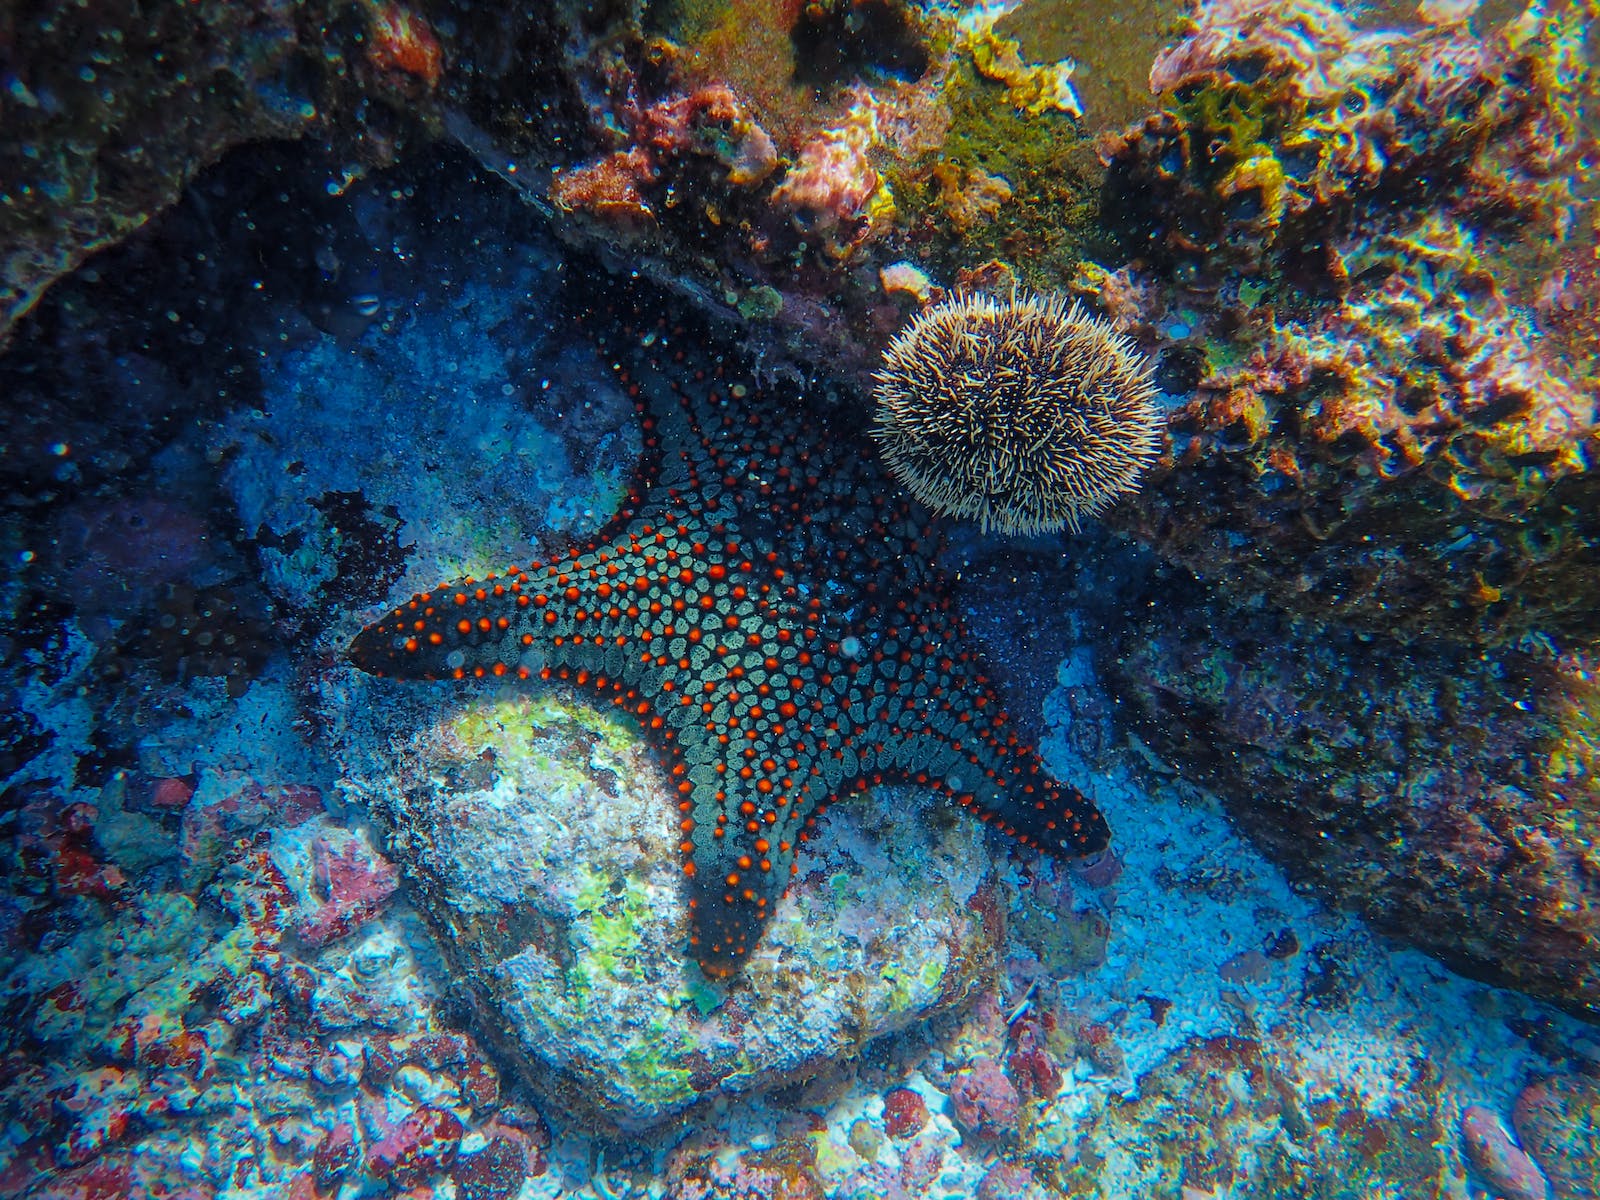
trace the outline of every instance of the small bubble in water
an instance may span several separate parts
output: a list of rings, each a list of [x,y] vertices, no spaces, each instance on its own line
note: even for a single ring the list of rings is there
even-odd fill
[[[359,295],[353,298],[352,303],[355,310],[360,316],[367,317],[375,316],[380,309],[381,301],[379,296],[370,293]]]

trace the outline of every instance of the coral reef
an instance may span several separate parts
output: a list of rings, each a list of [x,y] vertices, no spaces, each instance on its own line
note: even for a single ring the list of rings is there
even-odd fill
[[[410,946],[425,947],[414,913],[375,899],[337,926],[325,924],[316,865],[335,844],[337,862],[361,861],[368,877],[392,870],[364,836],[327,815],[318,789],[207,768],[195,788],[159,788],[158,844],[133,881],[105,857],[128,833],[109,799],[61,808],[60,799],[40,791],[23,812],[27,825],[74,830],[70,857],[41,855],[28,834],[13,841],[22,863],[7,862],[5,902],[42,943],[25,955],[9,937],[0,982],[10,1019],[0,1038],[6,1080],[0,1086],[0,1184],[8,1195],[215,1195],[224,1184],[246,1193],[307,1197],[346,1178],[405,1180],[411,1186],[441,1183],[463,1131],[492,1147],[508,1140],[496,1132],[521,1124],[520,1144],[536,1151],[539,1120],[501,1097],[494,1070],[471,1039],[440,1026],[436,991],[419,976]],[[505,1178],[543,1174],[537,1153],[521,1154],[513,1164],[503,1152]],[[313,944],[293,936],[309,922],[325,930]],[[107,886],[81,887],[92,876]]]
[[[1464,981],[1293,889],[1223,818],[1224,805],[1306,879],[1359,898],[1454,962],[1589,1012],[1591,837],[1599,747],[1594,657],[1531,635],[1492,652],[1415,648],[1211,604],[1104,531],[1014,544],[957,527],[940,564],[971,645],[980,640],[1019,744],[1038,735],[1052,775],[1077,779],[1118,830],[1118,851],[1070,868],[962,819],[926,788],[883,787],[823,815],[754,957],[725,984],[686,970],[679,794],[647,744],[561,686],[493,680],[386,688],[343,662],[359,600],[513,562],[559,561],[604,518],[636,453],[626,422],[637,357],[696,398],[715,387],[741,419],[781,366],[752,338],[756,387],[720,338],[663,326],[591,355],[572,325],[604,289],[591,262],[558,255],[506,189],[450,152],[362,183],[362,154],[260,145],[206,173],[164,220],[55,288],[19,328],[0,375],[11,406],[0,513],[0,772],[0,1191],[32,1198],[623,1195],[790,1197],[1461,1196],[1481,1187],[1465,1156],[1513,1167],[1503,1121],[1560,1197],[1594,1190],[1594,1032],[1531,999]],[[484,159],[542,201],[541,157],[578,169],[616,151],[660,152],[655,229],[634,237],[642,274],[678,263],[684,291],[756,327],[822,331],[869,359],[913,304],[964,288],[1056,284],[1083,248],[1083,125],[1061,107],[1067,76],[1089,122],[1106,94],[1095,51],[1040,32],[1056,0],[951,12],[892,0],[651,4],[680,46],[651,46],[630,4],[496,11],[442,1],[423,7],[352,3],[310,37],[351,82],[421,114],[437,104],[529,155]],[[1107,312],[1152,352],[1174,408],[1225,376],[1250,427],[1252,346],[1346,370],[1342,387],[1414,371],[1483,417],[1511,375],[1570,409],[1583,388],[1590,220],[1542,251],[1478,226],[1493,189],[1529,183],[1514,167],[1450,194],[1380,183],[1391,213],[1351,210],[1342,283],[1286,246],[1287,198],[1259,274],[1220,285],[1146,247],[1126,271],[1086,273]],[[227,592],[271,628],[233,674],[213,677],[178,612],[170,660],[146,619],[165,598]],[[672,106],[722,83],[773,144],[772,173],[742,186],[710,123]],[[739,436],[727,484],[708,471],[674,503],[697,508],[712,489],[788,497],[767,439]],[[811,591],[843,621],[860,614],[858,551],[880,535],[866,520],[815,539],[857,574]],[[770,198],[829,129],[862,142],[816,182],[816,211]],[[863,445],[846,390],[810,393],[829,464]],[[1544,408],[1537,453],[1581,476],[1557,409]],[[1099,675],[1114,675],[1149,744],[1128,739]],[[1434,30],[1395,37],[1400,58],[1465,21],[1437,3]],[[1282,391],[1335,426],[1312,374]],[[1380,381],[1362,401],[1373,431],[1397,421]],[[625,236],[589,213],[573,235],[594,245]],[[1365,36],[1301,23],[1300,46]],[[647,113],[685,140],[650,151]],[[1387,275],[1357,251],[1360,230],[1375,233]],[[1271,22],[1233,24],[1235,42],[1273,34]],[[1450,340],[1480,317],[1495,336]],[[1174,520],[1211,512],[1203,489]]]
[[[734,2],[651,5],[637,29],[612,41],[602,69],[571,63],[590,102],[586,127],[571,137],[548,194],[559,210],[582,219],[563,223],[559,235],[588,247],[622,247],[648,273],[706,310],[743,322],[758,345],[824,363],[837,375],[866,382],[874,352],[896,321],[900,309],[876,283],[875,271],[901,260],[953,277],[1003,252],[1042,287],[1060,284],[1096,237],[1089,218],[1100,170],[1081,131],[1070,58],[1034,62],[1000,26],[1005,6],[984,6],[966,13],[900,0],[781,6]],[[991,222],[1002,210],[1013,218],[1009,236]],[[516,148],[527,135],[498,128]],[[865,341],[849,331],[873,330]]]
[[[760,185],[777,168],[777,153],[772,141],[729,87],[719,84],[663,99],[643,109],[630,95],[621,115],[630,135],[630,147],[555,177],[550,190],[551,198],[563,213],[587,215],[605,228],[641,238],[658,230],[662,217],[692,196],[717,193],[717,182],[748,189]],[[715,173],[713,181],[703,179],[707,170]]]
[[[1358,1097],[1331,1092],[1306,1103],[1282,1072],[1292,1068],[1261,1043],[1245,1037],[1194,1038],[1142,1079],[1138,1095],[1125,1102],[1096,1105],[1075,1134],[1071,1157],[1050,1163],[1049,1183],[1068,1194],[1095,1198],[1142,1194],[1275,1196],[1296,1194],[1310,1188],[1333,1200],[1353,1200],[1374,1195],[1443,1197],[1433,1146],[1448,1138],[1438,1119],[1438,1086],[1422,1064],[1415,1068],[1408,1087],[1389,1112],[1365,1110]]]
[[[1151,81],[1165,107],[1137,128],[1102,143],[1109,165],[1106,216],[1120,223],[1132,262],[1118,271],[1086,270],[1076,285],[1106,302],[1121,327],[1162,354],[1172,389],[1188,396],[1171,414],[1169,445],[1140,502],[1118,513],[1120,524],[1202,575],[1295,611],[1393,632],[1501,643],[1534,629],[1588,640],[1600,634],[1580,583],[1599,566],[1594,551],[1597,380],[1581,356],[1565,361],[1532,317],[1542,285],[1547,318],[1581,320],[1582,304],[1559,301],[1569,272],[1581,273],[1593,140],[1578,116],[1595,102],[1595,75],[1583,52],[1584,6],[1535,4],[1479,37],[1460,25],[1403,31],[1358,29],[1339,5],[1272,0],[1230,0],[1197,8],[1187,37],[1156,60]]]

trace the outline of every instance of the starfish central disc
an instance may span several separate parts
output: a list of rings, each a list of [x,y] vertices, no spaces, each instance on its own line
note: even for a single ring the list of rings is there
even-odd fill
[[[663,751],[676,793],[683,865],[691,892],[691,954],[709,976],[730,975],[749,955],[797,865],[797,853],[827,802],[893,779],[933,785],[983,820],[1026,844],[1064,857],[1097,853],[1109,840],[1102,815],[1075,788],[1055,780],[1009,727],[932,565],[933,539],[904,504],[885,503],[896,489],[850,438],[822,438],[795,398],[764,394],[699,357],[686,336],[660,328],[616,331],[599,344],[639,406],[646,451],[637,482],[618,516],[593,542],[560,558],[448,583],[416,596],[360,633],[350,648],[352,662],[373,674],[409,679],[505,678],[567,681],[610,700],[634,718]]]

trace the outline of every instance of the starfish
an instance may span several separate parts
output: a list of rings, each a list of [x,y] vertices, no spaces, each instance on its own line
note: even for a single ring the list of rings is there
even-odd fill
[[[1055,779],[1009,726],[934,564],[936,529],[913,512],[855,436],[828,438],[795,398],[766,393],[700,348],[705,340],[662,322],[650,330],[618,326],[596,337],[601,351],[638,407],[646,447],[630,493],[616,517],[590,542],[556,559],[444,584],[411,599],[358,634],[348,651],[354,664],[376,675],[410,679],[559,679],[608,699],[636,720],[664,754],[677,799],[682,866],[690,893],[690,952],[708,977],[729,977],[747,959],[797,866],[797,855],[828,802],[889,780],[929,785],[1021,843],[1064,857],[1093,855],[1110,837],[1102,816],[1076,788]]]

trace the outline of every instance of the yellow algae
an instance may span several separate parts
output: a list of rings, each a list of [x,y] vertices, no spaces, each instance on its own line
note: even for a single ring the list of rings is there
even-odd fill
[[[966,45],[978,72],[985,78],[1006,84],[1006,98],[1016,108],[1034,117],[1054,110],[1081,118],[1083,111],[1070,79],[1076,67],[1072,59],[1064,59],[1046,64],[1024,63],[1018,42],[995,33],[992,16],[969,33]]]

